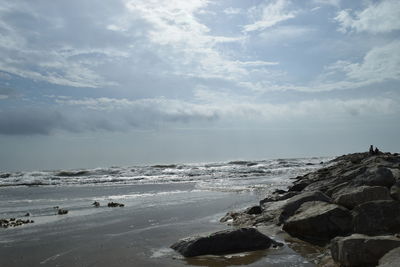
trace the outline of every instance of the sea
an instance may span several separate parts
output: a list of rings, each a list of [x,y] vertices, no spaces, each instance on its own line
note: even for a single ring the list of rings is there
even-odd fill
[[[130,252],[131,257],[127,261],[142,262],[139,266],[160,265],[164,260],[174,258],[173,252],[168,250],[169,242],[193,233],[202,232],[225,227],[218,221],[227,211],[242,209],[255,204],[277,189],[286,189],[296,177],[318,169],[327,164],[333,158],[327,157],[313,157],[311,158],[276,159],[248,161],[240,161],[119,167],[67,170],[0,172],[0,219],[27,218],[33,222],[21,226],[0,228],[0,266],[7,266],[70,266],[88,266],[92,264],[102,266],[90,252],[91,248],[81,246],[89,229],[96,237],[91,236],[95,245],[104,237],[113,236],[108,252],[119,246],[129,247],[129,242],[121,236],[139,240],[137,235],[149,231],[143,243],[138,242]],[[87,253],[75,265],[70,259],[75,257],[74,248],[78,254],[86,249]],[[175,261],[169,262],[168,266],[190,266],[187,262]],[[169,229],[170,235],[158,237],[155,230]],[[32,254],[28,252],[34,247],[38,249],[36,244],[48,244]],[[123,204],[123,207],[108,208],[110,202]],[[68,239],[69,235],[81,236],[73,242]],[[58,214],[59,209],[67,210],[68,214]],[[128,263],[117,265],[114,260],[110,266],[123,266]],[[119,254],[114,251],[112,255]]]

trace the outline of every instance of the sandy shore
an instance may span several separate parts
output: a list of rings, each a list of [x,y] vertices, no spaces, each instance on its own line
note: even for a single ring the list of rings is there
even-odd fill
[[[231,192],[200,192],[187,190],[190,185],[170,185],[170,191],[175,192],[178,187],[186,188],[182,194],[172,194],[168,196],[151,196],[141,203],[127,201],[124,208],[111,208],[103,207],[99,209],[93,208],[72,210],[68,215],[58,216],[59,215],[45,216],[36,223],[10,229],[0,229],[0,266],[14,267],[27,266],[166,266],[228,266],[244,264],[250,266],[292,266],[296,264],[303,266],[311,266],[300,256],[289,248],[273,252],[264,251],[230,256],[212,257],[202,257],[189,260],[185,260],[168,247],[173,243],[181,238],[195,234],[215,231],[228,228],[226,225],[219,223],[219,219],[229,210],[242,208],[258,202],[259,196],[250,192],[235,193]],[[75,192],[73,195],[86,194],[91,191],[92,196],[104,194],[104,189],[109,193],[113,188],[91,188],[68,189]],[[2,188],[3,197],[7,196],[8,189]],[[25,191],[35,192],[34,188],[25,188]],[[41,196],[47,189],[39,188]],[[148,189],[144,187],[134,189],[143,191]],[[63,191],[64,196],[73,194]],[[52,191],[61,189],[48,188]]]

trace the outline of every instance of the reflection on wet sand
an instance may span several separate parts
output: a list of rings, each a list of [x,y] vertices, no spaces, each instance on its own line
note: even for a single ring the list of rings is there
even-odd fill
[[[264,257],[268,255],[269,251],[267,250],[256,251],[243,253],[232,254],[228,255],[214,256],[208,255],[210,256],[202,256],[190,258],[184,258],[188,265],[201,266],[211,266],[220,267],[233,266],[248,265],[256,262],[260,260]]]

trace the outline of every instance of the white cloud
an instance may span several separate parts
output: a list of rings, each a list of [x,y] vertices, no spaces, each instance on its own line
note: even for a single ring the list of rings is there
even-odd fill
[[[243,11],[239,8],[236,8],[230,7],[225,9],[224,8],[223,12],[228,15],[236,15],[241,13]]]
[[[346,117],[355,115],[366,116],[373,114],[395,114],[400,111],[400,103],[397,99],[381,98],[338,99],[321,100],[317,99],[275,104],[265,102],[253,97],[232,94],[227,92],[215,92],[199,88],[196,92],[196,103],[181,100],[161,98],[135,100],[108,98],[65,99],[59,98],[55,101],[66,106],[73,106],[101,113],[106,118],[117,121],[123,118],[119,127],[124,128],[122,124],[132,124],[139,128],[152,122],[156,124],[161,122],[170,124],[183,122],[225,120],[241,120],[274,121],[313,117],[318,118]]]
[[[333,6],[338,7],[340,6],[341,0],[313,0],[314,3],[319,4],[325,5],[329,5]]]
[[[327,68],[327,70],[332,72],[332,74],[339,72],[344,73],[346,77],[345,81],[347,81],[349,86],[355,87],[377,83],[389,80],[400,80],[400,41],[396,41],[381,47],[375,47],[368,52],[360,63],[353,63],[349,61],[338,61]]]
[[[259,31],[273,26],[283,21],[294,18],[297,13],[288,9],[290,3],[286,0],[275,0],[277,1],[270,2],[266,4],[263,4],[259,6],[253,7],[249,10],[250,15],[255,18],[255,22],[248,24],[243,27],[245,32]]]
[[[358,11],[353,14],[351,10],[341,10],[334,19],[340,24],[339,31],[344,32],[352,31],[359,32],[382,33],[386,33],[397,30],[400,30],[400,1],[396,0],[384,0],[376,3],[372,3],[362,11]]]
[[[292,25],[288,26],[280,26],[266,30],[259,35],[262,39],[269,43],[283,42],[291,40],[300,40],[310,36],[310,34],[314,33],[317,31],[313,28],[308,26],[301,26]]]

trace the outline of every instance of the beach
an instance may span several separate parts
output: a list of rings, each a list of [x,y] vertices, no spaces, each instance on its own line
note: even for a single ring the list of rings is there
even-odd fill
[[[1,218],[29,218],[35,222],[12,228],[0,228],[0,266],[16,266],[228,266],[235,265],[262,266],[314,266],[288,246],[280,250],[255,252],[224,256],[202,257],[186,260],[168,247],[180,238],[229,228],[231,227],[218,221],[230,210],[239,210],[254,205],[268,193],[279,188],[284,188],[291,183],[290,178],[319,168],[321,158],[304,159],[278,160],[171,166],[157,166],[135,167],[136,173],[141,173],[141,177],[132,175],[130,180],[126,172],[129,168],[113,169],[112,173],[98,175],[99,169],[82,172],[48,171],[32,177],[32,173],[11,173],[9,177],[1,179],[3,184],[0,188]],[[124,207],[107,207],[108,202],[124,203]],[[68,210],[68,214],[58,215],[57,210],[62,208]],[[101,205],[97,208],[91,204],[97,200]],[[263,229],[270,235],[276,234],[269,229]],[[276,240],[285,238],[277,234]],[[54,180],[56,184],[45,184]],[[29,217],[23,216],[30,212]],[[26,185],[28,181],[33,185]]]

